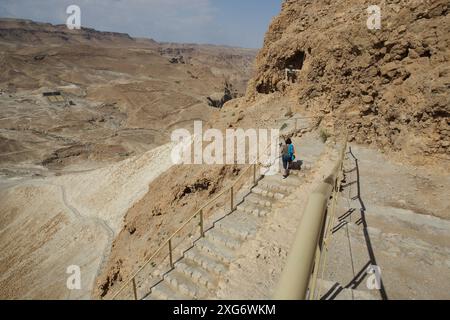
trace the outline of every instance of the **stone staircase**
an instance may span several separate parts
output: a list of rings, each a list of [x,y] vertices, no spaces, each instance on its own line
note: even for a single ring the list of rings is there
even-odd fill
[[[197,300],[214,298],[221,276],[227,272],[230,264],[237,256],[239,249],[243,243],[255,234],[267,215],[271,213],[272,207],[280,200],[286,197],[304,181],[305,171],[301,171],[298,175],[294,174],[284,181],[280,175],[263,177],[259,182],[237,207],[234,212],[214,224],[214,227],[207,231],[204,238],[198,240],[190,250],[186,251],[182,259],[175,263],[173,270],[163,276],[163,280],[153,288],[146,299],[151,300]]]

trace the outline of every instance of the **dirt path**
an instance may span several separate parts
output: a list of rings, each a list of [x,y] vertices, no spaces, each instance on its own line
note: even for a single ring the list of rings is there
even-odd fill
[[[98,268],[97,275],[101,273],[105,265],[108,260],[110,253],[112,244],[115,237],[115,233],[114,232],[105,220],[103,220],[97,217],[91,217],[83,215],[77,208],[70,204],[67,198],[67,192],[65,186],[51,183],[41,182],[43,183],[34,183],[34,185],[42,185],[54,186],[60,189],[61,193],[61,199],[64,205],[73,216],[77,219],[83,222],[91,222],[96,225],[100,226],[100,227],[107,236],[108,241],[104,248],[103,252],[101,256],[101,262]],[[69,290],[68,294],[67,299],[70,299],[71,293]]]
[[[97,276],[101,273],[107,262],[110,254],[112,244],[115,237],[115,233],[111,228],[106,221],[96,217],[87,217],[81,214],[78,209],[73,206],[68,202],[65,187],[61,185],[59,185],[61,192],[62,200],[64,204],[75,217],[82,220],[89,220],[100,226],[106,234],[108,238],[108,242],[103,252],[102,256],[101,263],[98,269]]]

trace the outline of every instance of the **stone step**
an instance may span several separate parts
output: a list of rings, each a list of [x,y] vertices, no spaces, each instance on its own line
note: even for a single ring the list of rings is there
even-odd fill
[[[223,245],[228,248],[233,250],[237,249],[242,245],[242,241],[241,241],[234,236],[227,233],[227,234],[221,231],[221,229],[217,228],[213,228],[207,232],[205,236],[212,241]]]
[[[252,203],[244,202],[244,203],[238,206],[236,210],[237,210],[237,214],[252,214],[258,217],[264,217],[268,215],[270,211],[271,210],[265,207],[261,207],[260,205],[256,205]]]
[[[309,168],[306,168],[300,171],[296,171],[296,176],[300,178],[300,179],[304,179],[311,171],[312,173],[312,167],[307,167]]]
[[[260,182],[259,180],[258,186],[267,190],[271,190],[276,192],[280,192],[288,194],[292,193],[294,190],[304,183],[304,178],[300,178],[294,175],[290,176],[285,180],[281,175],[276,175],[274,176],[268,176],[264,177]]]
[[[243,240],[248,239],[251,235],[256,234],[259,217],[245,213],[240,211],[236,211],[224,219],[216,223],[215,226],[225,232],[238,237]]]
[[[327,300],[381,300],[380,294],[378,290],[367,291],[350,289],[341,287],[343,286],[336,282],[321,279],[317,279],[317,288],[316,292],[320,292],[321,296],[320,299]]]
[[[273,193],[280,193],[285,195],[286,196],[290,195],[296,188],[292,186],[290,186],[279,184],[275,182],[271,182],[262,180],[258,183],[258,187],[267,191],[269,191]]]
[[[250,195],[245,198],[245,202],[253,203],[254,204],[269,208],[271,208],[273,203],[275,200],[271,198],[260,195],[253,193],[250,194]]]
[[[189,300],[189,297],[183,295],[172,287],[173,286],[170,286],[168,282],[164,281],[163,281],[156,286],[152,288],[151,293],[149,296],[148,300]]]
[[[201,286],[207,289],[211,290],[216,288],[218,283],[218,276],[206,270],[200,265],[193,261],[188,259],[184,259],[176,264],[176,269],[183,274],[191,279],[196,285]]]
[[[278,183],[274,181],[265,181],[265,179],[264,179],[259,182],[257,187],[258,187],[267,191],[275,192],[280,193],[287,195],[291,193],[295,190],[294,186],[285,185],[281,183]]]
[[[277,200],[281,200],[285,198],[288,193],[289,192],[283,191],[275,191],[265,186],[261,185],[262,186],[257,186],[252,189],[252,192],[256,194],[258,194],[267,197]]]
[[[192,299],[199,299],[207,295],[207,291],[205,287],[199,286],[195,283],[194,283],[192,279],[181,272],[178,269],[174,269],[166,275],[164,280],[173,288],[184,296],[186,296]]]
[[[309,171],[291,171],[290,175],[286,179],[282,179],[293,185],[297,184],[297,185],[302,183],[304,182],[306,178],[310,173]]]
[[[234,252],[223,245],[210,241],[209,239],[203,238],[204,239],[200,239],[196,244],[196,248],[197,246],[201,251],[205,252],[218,259],[222,262],[226,264],[228,264],[233,260],[234,256]]]
[[[205,270],[209,272],[215,273],[217,275],[221,275],[225,273],[228,269],[227,265],[222,262],[209,254],[202,251],[198,248],[194,247],[185,253],[184,258],[189,262],[195,263],[200,266]]]

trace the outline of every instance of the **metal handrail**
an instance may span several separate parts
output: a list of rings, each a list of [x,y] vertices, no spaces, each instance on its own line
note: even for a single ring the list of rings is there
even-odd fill
[[[321,241],[321,237],[326,224],[326,215],[329,199],[333,190],[337,190],[339,174],[342,168],[348,141],[347,136],[339,160],[332,172],[318,187],[310,196],[308,203],[304,211],[302,221],[300,225],[293,245],[288,256],[286,265],[284,269],[274,296],[274,300],[304,300],[307,298],[308,290],[312,286],[313,291],[316,284],[318,268],[322,254]]]
[[[332,229],[336,213],[337,206],[338,194],[341,188],[341,183],[343,176],[343,170],[344,166],[345,154],[347,148],[348,142],[348,134],[345,139],[346,143],[342,151],[338,165],[337,164],[338,169],[334,187],[332,192],[332,196],[331,205],[327,209],[328,223],[325,218],[322,231],[323,233],[322,243],[319,243],[317,247],[317,252],[316,259],[314,262],[314,271],[310,281],[310,286],[309,299],[312,300],[316,299],[316,295],[317,282],[319,274],[319,270],[323,260],[322,272],[321,274],[322,280],[325,273],[325,268],[327,256],[328,248],[328,244],[332,236]],[[318,297],[320,298],[321,291],[319,286]]]
[[[257,167],[259,163],[259,154],[257,154],[254,160],[229,187],[225,189],[195,212],[189,219],[168,238],[144,264],[144,265],[135,272],[112,297],[112,301],[132,283],[134,296],[135,300],[138,300],[136,284],[135,278],[153,261],[155,257],[159,255],[166,246],[169,246],[170,267],[173,268],[172,245],[172,240],[191,222],[198,216],[200,215],[200,230],[201,238],[203,238],[205,233],[204,226],[204,210],[225,194],[229,192],[231,193],[231,212],[233,212],[235,208],[234,197],[234,188],[249,171],[249,170],[253,168],[253,186],[255,186],[257,182],[256,171],[257,173]],[[293,117],[286,120],[296,119],[294,120],[315,118],[317,117]],[[263,154],[273,147],[272,140],[266,149],[262,152]]]
[[[157,250],[144,264],[141,268],[132,275],[128,281],[124,283],[120,290],[112,297],[113,300],[128,287],[129,284],[138,276],[141,271],[145,269],[162,250],[166,248],[167,245],[171,246],[171,241],[191,222],[198,216],[200,215],[200,219],[201,223],[200,227],[201,229],[201,237],[205,236],[204,235],[203,222],[204,219],[203,214],[204,209],[211,205],[227,192],[233,192],[234,187],[240,180],[251,168],[256,166],[256,164],[252,164],[247,168],[244,171],[238,179],[229,187],[225,189],[221,192],[215,197],[204,205],[193,215],[166,240]],[[234,206],[233,196],[232,195],[231,206],[233,212]],[[171,247],[169,251],[174,250]],[[135,297],[137,301],[137,298],[135,293]]]
[[[137,293],[135,278],[139,275],[144,268],[149,265],[158,254],[169,245],[169,254],[171,262],[170,263],[173,268],[172,253],[173,250],[172,245],[172,240],[193,220],[200,214],[200,220],[201,238],[205,237],[204,236],[204,228],[203,221],[204,219],[203,214],[204,210],[220,198],[220,197],[229,192],[231,192],[231,211],[234,212],[234,188],[249,171],[249,170],[253,168],[253,186],[255,186],[257,181],[256,176],[257,166],[259,161],[259,157],[257,153],[254,160],[240,175],[229,187],[225,189],[195,212],[189,219],[168,238],[144,264],[144,265],[137,270],[123,285],[112,297],[113,301],[121,293],[131,284],[133,285],[133,291],[135,300],[138,300]],[[272,142],[270,142],[267,148],[262,152],[264,153],[272,147]]]

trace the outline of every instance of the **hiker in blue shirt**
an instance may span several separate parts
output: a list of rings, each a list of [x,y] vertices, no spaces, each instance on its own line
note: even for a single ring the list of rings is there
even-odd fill
[[[295,159],[295,152],[294,147],[290,138],[289,138],[285,140],[285,145],[283,145],[282,152],[282,157],[284,172],[283,178],[286,179],[289,175],[289,169],[292,163]]]

